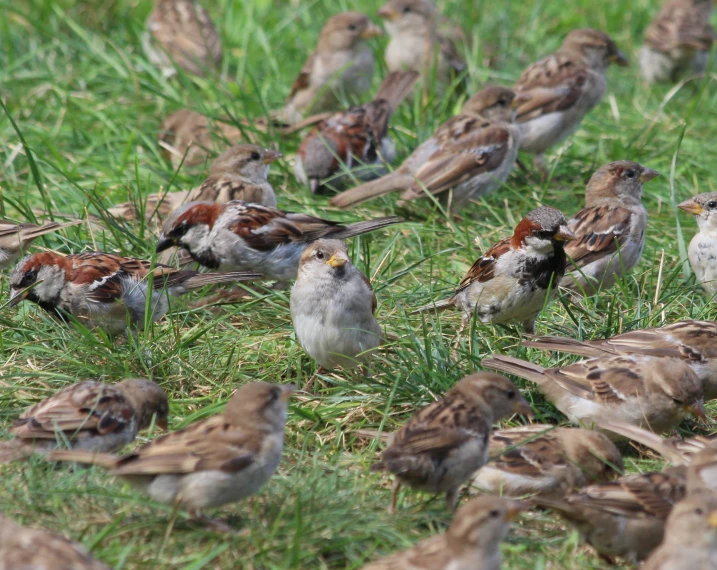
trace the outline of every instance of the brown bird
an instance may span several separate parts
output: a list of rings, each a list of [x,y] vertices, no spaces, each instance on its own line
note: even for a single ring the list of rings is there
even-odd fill
[[[512,414],[521,414],[532,416],[532,410],[513,383],[500,375],[482,372],[468,376],[459,381],[443,398],[419,411],[401,428],[393,434],[379,462],[372,466],[371,471],[387,471],[395,475],[392,501],[389,512],[395,511],[397,495],[402,483],[414,488],[434,493],[446,493],[446,500],[450,509],[455,509],[459,499],[459,488],[488,460],[488,440],[494,423]]]
[[[0,220],[0,270],[1,270],[11,265],[23,256],[25,252],[35,239],[43,235],[83,223],[82,219],[64,223],[52,222],[44,224],[40,226],[30,223],[15,223],[10,221]]]

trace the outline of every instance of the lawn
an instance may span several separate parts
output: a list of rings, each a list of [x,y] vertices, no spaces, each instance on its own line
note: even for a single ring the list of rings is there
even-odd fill
[[[399,211],[389,195],[344,213],[328,207],[328,196],[314,197],[293,178],[290,160],[301,138],[265,139],[285,153],[270,174],[281,208],[346,221],[399,213],[407,222],[351,241],[350,252],[355,264],[371,278],[378,298],[380,323],[400,337],[378,357],[369,377],[340,373],[323,376],[314,394],[299,394],[291,402],[284,459],[278,473],[255,498],[209,513],[231,519],[237,533],[224,536],[189,524],[185,514],[155,503],[97,469],[54,469],[39,458],[1,467],[0,510],[21,523],[59,531],[89,546],[96,557],[117,569],[353,568],[446,528],[452,516],[441,499],[410,491],[402,492],[397,515],[389,516],[390,479],[368,471],[382,444],[356,435],[358,429],[393,430],[419,408],[435,400],[463,376],[480,368],[481,358],[496,351],[551,364],[575,361],[521,348],[519,329],[476,325],[452,354],[460,314],[409,316],[411,309],[450,292],[483,249],[509,234],[524,214],[542,203],[560,208],[569,217],[582,206],[585,182],[599,165],[618,159],[633,159],[663,173],[646,186],[644,201],[650,215],[645,253],[637,270],[615,288],[575,304],[561,297],[538,319],[538,333],[595,338],[686,318],[715,319],[714,305],[705,300],[684,262],[686,246],[697,226],[674,205],[696,193],[715,190],[711,169],[717,162],[717,94],[709,78],[679,86],[648,87],[639,79],[635,56],[645,27],[661,2],[657,0],[491,2],[482,0],[443,0],[442,10],[466,29],[470,94],[487,81],[511,84],[527,64],[557,48],[567,31],[589,25],[610,33],[634,65],[608,71],[609,94],[568,143],[548,154],[551,176],[546,182],[517,170],[502,189],[465,210],[461,220],[452,220],[424,200]],[[206,167],[174,171],[156,144],[160,122],[169,112],[185,107],[216,116],[256,117],[280,106],[326,18],[343,9],[363,10],[376,21],[380,0],[330,1],[204,0],[220,31],[226,53],[220,77],[196,80],[183,76],[165,81],[141,51],[141,35],[150,0],[0,0],[0,93],[6,110],[0,110],[0,217],[31,220],[38,210],[76,215],[99,214],[109,205],[169,188],[190,189],[205,178]],[[242,303],[192,312],[178,303],[173,314],[147,331],[118,342],[95,333],[61,327],[26,302],[18,308],[1,308],[8,298],[5,282],[0,297],[0,432],[29,405],[78,380],[146,376],[160,383],[171,396],[171,426],[174,430],[220,409],[235,387],[250,381],[305,383],[316,368],[296,341],[289,313],[289,292],[258,290]],[[530,513],[515,523],[504,549],[504,569],[592,569],[609,567],[578,542],[577,534],[551,515]],[[84,225],[38,240],[38,246],[69,252],[101,250],[150,259],[156,242],[153,227],[116,222],[103,229]],[[418,93],[393,117],[393,130],[401,159],[460,107],[465,95],[423,100]],[[527,384],[520,384],[541,421],[560,422],[565,419]],[[660,462],[633,452],[625,461],[629,473],[661,468]],[[706,430],[686,421],[682,434]],[[373,44],[380,54],[386,40]]]

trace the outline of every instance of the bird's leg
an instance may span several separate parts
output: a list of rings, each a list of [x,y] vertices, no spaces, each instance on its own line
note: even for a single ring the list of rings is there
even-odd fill
[[[201,513],[197,508],[189,510],[190,519],[195,522],[214,531],[223,533],[232,532],[233,528],[227,523],[221,520],[207,517],[201,514]]]
[[[304,386],[302,390],[305,392],[310,392],[313,385],[319,374],[323,374],[327,372],[320,365],[314,374],[313,374]]]
[[[523,329],[526,334],[533,335],[535,334],[535,321],[534,319],[530,319],[523,322]]]
[[[544,155],[543,153],[539,153],[534,156],[533,161],[534,167],[540,172],[541,176],[541,182],[544,182],[548,179],[549,173],[545,163]]]
[[[388,509],[388,514],[394,515],[396,511],[398,493],[400,489],[401,484],[398,478],[395,478],[392,487],[392,499]]]
[[[457,360],[458,358],[458,349],[464,332],[471,318],[464,313],[463,315],[461,324],[456,334],[456,338],[453,344],[452,357]]]
[[[452,510],[450,511],[455,511],[459,500],[459,493],[460,487],[455,487],[446,492],[446,500],[447,506]]]

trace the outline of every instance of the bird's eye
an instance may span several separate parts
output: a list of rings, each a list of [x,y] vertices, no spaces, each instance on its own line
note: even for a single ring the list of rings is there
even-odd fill
[[[717,201],[710,201],[706,204],[709,209],[713,209],[717,208]]]
[[[503,99],[499,99],[501,100],[498,100],[498,105],[502,107],[505,107],[507,104],[507,100]]]
[[[317,259],[321,259],[320,260],[324,258],[324,253],[320,250],[319,249],[316,253],[316,254]]]
[[[492,510],[489,512],[489,516],[492,518],[497,518],[500,516],[500,512],[497,510]]]
[[[348,26],[348,30],[353,31],[355,31],[357,29],[356,26],[357,25],[351,24]]]
[[[281,388],[275,387],[271,389],[269,396],[269,401],[270,403],[278,400],[280,396],[281,392]]]
[[[632,179],[636,177],[636,175],[635,171],[631,170],[627,170],[624,172],[624,176],[629,179]]]
[[[673,403],[677,404],[678,405],[683,405],[683,401],[680,400],[675,398],[672,398]]]
[[[261,156],[258,152],[254,151],[256,152],[252,152],[251,157],[250,155],[251,160],[257,161],[258,160],[262,157]]]
[[[37,269],[31,269],[25,273],[21,281],[18,286],[20,288],[25,288],[35,283],[37,276]]]
[[[513,392],[512,390],[507,393],[507,398],[510,400],[514,399],[516,395],[514,391]]]
[[[405,6],[403,9],[403,13],[409,13],[411,12],[411,8],[409,6]]]
[[[700,516],[704,514],[704,510],[702,508],[698,508],[694,510],[695,514],[700,515]]]

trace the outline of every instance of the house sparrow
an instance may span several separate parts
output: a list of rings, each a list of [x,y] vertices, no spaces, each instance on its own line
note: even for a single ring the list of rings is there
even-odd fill
[[[157,438],[125,456],[73,450],[59,450],[51,453],[48,458],[53,461],[70,461],[101,466],[147,493],[153,500],[187,509],[193,518],[199,518],[201,510],[239,501],[256,493],[274,474],[280,462],[284,444],[284,432],[287,415],[287,401],[295,390],[293,385],[277,385],[261,382],[245,384],[234,393],[222,413],[195,422],[182,429]]]
[[[600,31],[591,29],[575,29],[568,34],[558,51],[533,64],[524,71],[514,86],[514,90],[522,101],[517,111],[517,122],[522,130],[521,150],[534,154],[536,166],[545,173],[543,157],[546,150],[564,140],[578,128],[582,120],[602,99],[607,89],[606,69],[612,63],[622,66],[628,65],[627,59],[608,35]]]
[[[333,239],[319,239],[305,248],[299,260],[298,275],[290,296],[291,315],[297,338],[307,354],[325,369],[333,369],[339,366],[349,370],[368,360],[383,338],[383,332],[374,315],[377,307],[377,301],[369,281],[350,261],[345,242]]]
[[[631,161],[617,161],[600,167],[592,176],[586,188],[586,206],[567,223],[577,238],[564,248],[569,258],[568,272],[560,282],[560,286],[590,296],[600,289],[607,289],[639,263],[644,248],[647,213],[641,201],[643,184],[660,174],[653,170]]]
[[[387,471],[395,475],[392,502],[389,512],[395,511],[397,496],[401,484],[432,493],[446,493],[446,500],[449,507],[454,510],[459,500],[459,489],[488,459],[488,440],[493,424],[512,414],[522,414],[532,417],[532,410],[513,383],[498,374],[481,372],[463,378],[439,400],[418,411],[405,425],[392,435],[380,461],[371,467],[371,471]]]
[[[614,557],[624,558],[633,565],[644,559],[659,545],[663,538],[665,521],[674,505],[685,497],[686,488],[683,470],[671,469],[666,471],[624,476],[615,481],[592,485],[559,500],[541,498],[531,499],[532,503],[552,510],[576,527],[586,542],[595,549],[602,558],[614,565]]]
[[[203,76],[210,70],[217,70],[222,64],[222,46],[214,24],[205,9],[194,0],[156,0],[155,5],[147,21],[146,30],[143,36],[143,48],[151,63],[161,69],[163,76],[168,77],[176,74],[175,64],[184,70],[196,75]]]
[[[485,496],[473,499],[457,511],[449,528],[446,533],[423,540],[410,549],[392,554],[362,567],[363,570],[500,570],[501,564],[500,542],[507,536],[510,521],[527,507],[525,503],[494,497]]]
[[[679,208],[691,214],[695,215],[699,231],[692,239],[689,245],[688,254],[690,264],[698,282],[703,288],[708,296],[712,299],[717,293],[717,269],[714,262],[717,257],[717,192],[700,194],[679,204]]]
[[[686,320],[662,327],[630,331],[607,339],[583,341],[570,338],[556,337],[539,337],[523,342],[524,346],[579,355],[589,357],[611,355],[626,355],[637,354],[660,357],[673,357],[683,359],[697,375],[702,382],[705,401],[717,399],[717,322]]]
[[[575,235],[567,228],[565,218],[558,210],[548,207],[541,207],[529,213],[516,227],[512,237],[504,239],[493,246],[477,260],[468,272],[451,298],[426,305],[414,311],[441,310],[452,306],[463,311],[462,331],[475,315],[481,322],[501,324],[516,321],[521,322],[526,332],[533,332],[535,319],[556,290],[556,284],[565,271],[566,261],[564,250],[564,241],[573,239]]]
[[[427,81],[448,84],[466,69],[466,62],[459,54],[453,41],[438,32],[437,25],[439,16],[433,0],[390,0],[377,13],[384,21],[384,25],[390,37],[385,54],[387,68],[392,71],[414,70],[421,73]]]
[[[66,444],[75,449],[99,452],[113,451],[134,440],[138,432],[150,426],[154,418],[159,427],[166,430],[169,404],[166,393],[154,382],[143,379],[128,379],[113,385],[92,381],[83,381],[62,389],[52,396],[32,406],[20,415],[9,430],[14,439],[0,444],[0,463],[11,461],[28,456],[34,452],[46,452]]]
[[[10,221],[0,220],[0,270],[10,266],[23,256],[27,249],[35,239],[43,235],[83,223],[82,219],[64,223],[52,222],[44,224],[40,226],[30,223],[22,223],[18,224]]]
[[[675,506],[667,519],[664,540],[640,568],[644,570],[717,570],[717,494],[710,492],[691,494]]]
[[[291,124],[298,121],[309,112],[339,110],[341,97],[358,97],[370,89],[375,63],[373,53],[364,40],[383,34],[380,28],[371,23],[367,16],[358,12],[344,12],[331,17],[321,31],[317,47],[309,57],[293,84],[283,110],[280,114],[281,119]]]
[[[347,169],[360,180],[369,180],[385,173],[385,164],[394,162],[396,155],[395,145],[387,132],[390,118],[398,106],[410,93],[418,78],[418,73],[414,71],[390,73],[383,82],[374,99],[369,103],[340,112],[321,122],[306,137],[301,144],[294,162],[294,171],[297,178],[302,184],[308,184],[312,193],[316,194],[328,178],[332,186],[342,186],[352,177],[346,173]]]
[[[287,282],[296,278],[301,255],[311,243],[321,238],[344,239],[369,232],[402,221],[394,216],[344,225],[304,214],[288,212],[242,201],[233,201],[222,204],[207,202],[193,202],[180,207],[166,219],[156,248],[158,253],[174,246],[186,249],[196,262],[211,269],[259,271],[267,279]]]
[[[212,163],[209,176],[200,187],[191,190],[149,195],[143,208],[139,210],[134,202],[129,202],[118,205],[108,210],[111,215],[131,221],[136,220],[143,215],[148,220],[153,218],[163,220],[183,204],[196,201],[208,201],[222,203],[232,200],[241,200],[276,208],[277,200],[272,186],[268,181],[268,172],[271,163],[282,157],[282,153],[251,144],[238,144],[227,150]]]
[[[650,83],[670,81],[675,83],[681,75],[691,72],[699,74],[705,71],[714,39],[714,30],[710,22],[713,6],[712,0],[666,0],[662,8],[645,31],[643,44],[639,53],[640,68],[643,76]]]
[[[68,539],[61,535],[44,530],[20,526],[0,512],[0,570],[111,570],[110,567],[94,559],[85,547]]]
[[[675,358],[663,358],[639,355],[619,356],[608,356],[587,360],[560,368],[547,369],[541,366],[512,357],[498,355],[482,361],[482,367],[514,375],[536,383],[551,402],[575,424],[599,425],[604,421],[620,421],[662,433],[675,428],[689,412],[706,420],[701,382],[685,362]],[[616,439],[616,434],[608,432],[609,437]]]
[[[146,325],[147,291],[152,286],[152,322],[160,320],[169,310],[169,298],[212,284],[229,283],[260,278],[261,274],[248,272],[214,273],[203,274],[190,270],[179,270],[159,264],[153,266],[151,261],[123,257],[109,253],[87,252],[64,256],[55,252],[44,252],[25,257],[15,267],[10,278],[10,306],[14,306],[27,299],[37,304],[47,312],[63,321],[76,318],[89,328],[101,328],[109,334],[125,333],[128,323],[141,330]]]
[[[507,178],[514,166],[519,144],[519,129],[512,123],[515,113],[515,95],[510,89],[494,86],[487,86],[468,100],[464,105],[461,113],[439,126],[431,137],[417,148],[398,169],[377,180],[369,182],[343,192],[332,199],[331,204],[342,209],[397,190],[402,190],[401,200],[412,200],[430,193],[443,196],[448,202],[451,210],[456,212],[470,200],[486,195],[498,188]]]
[[[606,481],[618,475],[623,469],[622,456],[613,443],[604,435],[596,431],[578,428],[558,427],[542,424],[533,424],[495,431],[491,436],[489,452],[492,459],[476,473],[472,483],[474,487],[500,496],[517,497],[529,495],[538,495],[548,498],[561,498],[567,493],[589,484]]]

